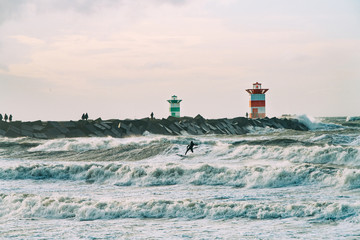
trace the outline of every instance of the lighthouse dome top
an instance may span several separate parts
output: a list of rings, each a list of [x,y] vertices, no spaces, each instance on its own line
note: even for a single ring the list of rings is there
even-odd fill
[[[261,89],[261,83],[257,82],[253,84],[253,89]]]
[[[264,94],[270,89],[264,89],[261,87],[261,83],[257,82],[253,84],[253,88],[251,89],[246,89],[246,91],[250,94]]]
[[[170,100],[166,100],[170,103],[179,103],[183,100],[179,99],[178,98],[176,95],[173,95]]]

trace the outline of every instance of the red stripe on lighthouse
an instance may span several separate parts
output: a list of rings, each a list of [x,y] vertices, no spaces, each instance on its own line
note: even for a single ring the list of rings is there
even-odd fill
[[[258,100],[256,101],[249,101],[249,106],[252,107],[265,107],[265,101]]]

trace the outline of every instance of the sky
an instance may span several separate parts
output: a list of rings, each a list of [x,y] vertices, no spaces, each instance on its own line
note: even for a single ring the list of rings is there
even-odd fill
[[[270,88],[266,95],[266,112],[268,117],[277,117],[283,114],[305,114],[316,117],[327,116],[360,116],[360,0],[0,0],[0,114],[12,114],[14,120],[30,121],[37,120],[78,120],[86,111],[91,119],[129,119],[149,117],[152,111],[156,118],[166,118],[169,114],[169,103],[165,101],[176,95],[181,99],[181,115],[194,117],[199,114],[206,118],[230,118],[244,116],[249,110],[249,95],[245,90],[255,82],[261,82],[263,88]]]

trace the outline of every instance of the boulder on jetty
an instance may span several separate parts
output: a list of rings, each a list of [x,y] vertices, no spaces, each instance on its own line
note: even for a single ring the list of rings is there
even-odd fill
[[[225,118],[219,119],[206,119],[198,114],[195,118],[187,117],[176,118],[171,116],[166,119],[149,119],[149,118],[130,120],[101,120],[101,118],[94,120],[66,121],[68,122],[56,121],[52,121],[44,122],[40,121],[30,122],[0,122],[0,136],[11,137],[29,137],[45,139],[84,137],[102,137],[109,136],[118,138],[130,136],[137,136],[147,133],[169,135],[204,135],[208,134],[237,135],[245,134],[260,128],[289,129],[304,131],[310,130],[307,127],[296,119],[280,119],[276,118],[252,119],[241,117],[230,119]]]

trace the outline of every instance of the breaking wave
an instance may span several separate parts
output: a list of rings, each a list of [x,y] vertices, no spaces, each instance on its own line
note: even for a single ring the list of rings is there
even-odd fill
[[[343,126],[331,123],[324,123],[310,116],[306,115],[300,115],[296,116],[296,120],[297,119],[311,130],[328,130],[342,128]]]
[[[80,199],[64,197],[42,197],[34,195],[25,194],[3,195],[0,195],[1,208],[0,209],[0,217],[44,218],[57,219],[65,219],[69,218],[82,221],[87,220],[107,219],[130,218],[174,218],[197,219],[209,218],[210,219],[227,219],[238,218],[261,219],[271,219],[295,217],[303,218],[308,217],[318,220],[338,220],[356,216],[359,214],[359,204],[342,204],[335,202],[325,202],[289,203],[285,204],[281,203],[263,203],[241,202],[211,202],[192,200],[169,201],[167,200],[150,200],[141,202],[111,201],[97,201],[89,199]]]
[[[229,156],[233,155],[233,157],[240,159],[270,159],[290,161],[294,163],[331,164],[334,165],[344,165],[354,167],[360,166],[360,148],[358,147],[328,146],[330,145],[320,146],[312,146],[308,147],[298,146],[285,147],[275,146],[261,146],[241,145],[243,146],[236,147],[232,153],[229,153]]]
[[[346,121],[360,121],[360,116],[348,116],[346,119]]]
[[[119,186],[158,186],[184,184],[201,185],[218,185],[235,187],[260,188],[276,188],[302,185],[319,184],[326,186],[337,186],[349,189],[360,188],[360,169],[343,169],[307,164],[291,166],[276,167],[272,166],[244,166],[238,169],[234,169],[225,167],[217,167],[206,164],[192,168],[181,166],[153,167],[148,165],[136,166],[117,164],[112,163],[107,165],[94,164],[76,165],[53,165],[37,164],[29,166],[21,166],[10,168],[0,169],[0,180],[18,180],[23,179],[46,180],[64,180],[83,181],[89,183],[102,183],[106,182]]]
[[[161,136],[124,138],[125,139],[107,138],[86,138],[43,140],[36,140],[24,138],[20,139],[4,140],[0,141],[0,157],[23,159],[48,159],[60,161],[100,161],[100,162],[125,160],[132,161],[154,158],[165,158],[170,157],[172,160],[178,154],[183,154],[189,141],[194,140],[198,145],[196,152],[197,158],[206,159],[220,159],[227,160],[234,159],[238,160],[253,159],[268,159],[283,160],[298,163],[311,163],[345,165],[354,166],[360,166],[360,137],[356,134],[330,134],[326,133],[309,137],[303,136],[298,137],[289,135],[283,136],[279,132],[280,136],[254,136],[250,135],[242,137],[222,138],[210,137],[194,137],[190,136],[170,137]]]

